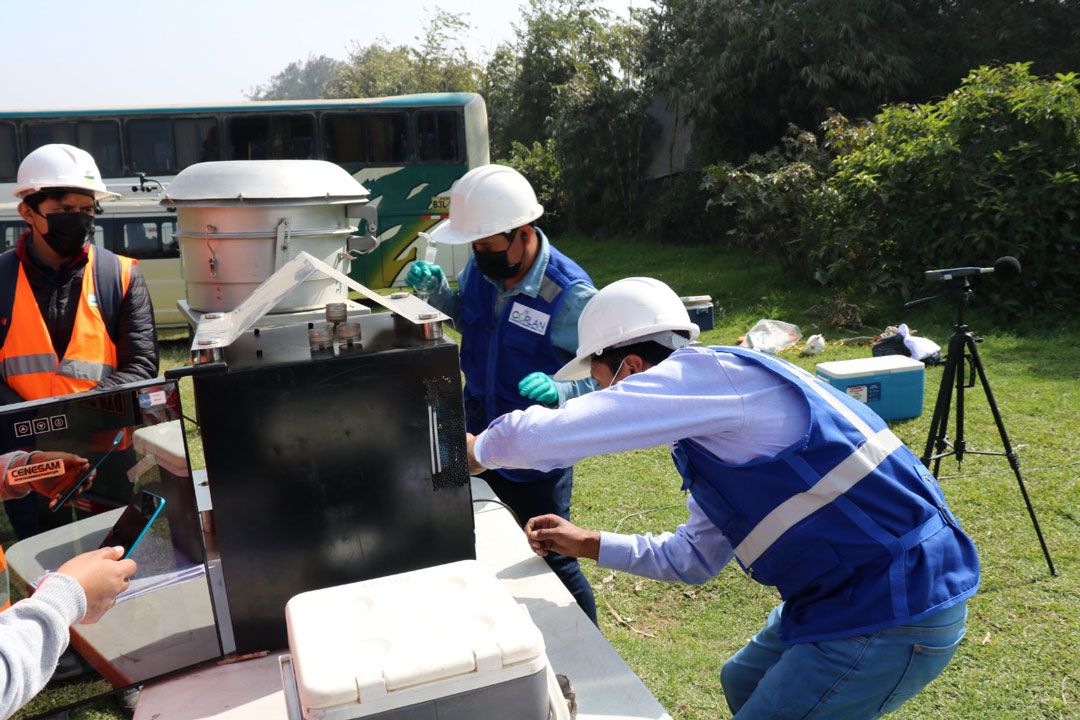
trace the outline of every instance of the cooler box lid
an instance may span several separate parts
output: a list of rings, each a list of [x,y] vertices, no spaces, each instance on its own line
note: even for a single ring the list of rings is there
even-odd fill
[[[349,705],[350,717],[361,717],[530,675],[545,669],[544,640],[537,626],[487,567],[473,559],[300,594],[289,600],[286,609],[289,642],[300,699],[306,713]]]
[[[712,297],[709,295],[699,295],[695,296],[682,296],[680,299],[684,305],[688,306],[705,304],[707,305],[712,303]]]
[[[159,465],[178,477],[188,477],[189,467],[185,450],[182,423],[179,419],[140,428],[133,433],[133,447],[138,452],[155,457]]]
[[[820,362],[816,366],[817,373],[831,378],[842,379],[873,375],[906,372],[914,370],[923,370],[924,362],[900,355],[882,356],[841,361]]]

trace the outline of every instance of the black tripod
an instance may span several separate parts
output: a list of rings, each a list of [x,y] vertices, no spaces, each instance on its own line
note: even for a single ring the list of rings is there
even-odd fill
[[[945,293],[907,303],[906,308],[914,307],[945,296],[953,298],[958,306],[958,319],[949,341],[944,369],[924,452],[921,458],[922,463],[928,467],[932,459],[934,476],[938,478],[941,459],[955,454],[959,466],[965,453],[980,455],[1001,455],[1007,458],[1016,478],[1051,574],[1057,574],[1021,474],[1018,457],[1012,447],[977,348],[982,339],[974,336],[964,321],[964,307],[972,291],[968,277],[958,277],[944,281]],[[964,433],[965,389],[974,387],[976,372],[979,378],[1002,441],[1004,452],[971,450],[967,448]],[[956,393],[956,420],[955,439],[951,442],[946,435],[953,387]],[[970,368],[965,381],[965,367]]]

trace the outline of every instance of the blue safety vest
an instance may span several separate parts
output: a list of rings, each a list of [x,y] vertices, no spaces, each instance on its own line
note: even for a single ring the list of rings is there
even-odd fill
[[[777,588],[785,602],[780,633],[785,642],[810,642],[867,633],[916,621],[952,606],[977,592],[980,568],[975,547],[949,509],[937,480],[872,410],[793,365],[755,351],[726,347],[713,349],[753,361],[799,389],[809,409],[809,430],[799,441],[774,456],[738,464],[726,463],[689,438],[674,443],[672,454],[685,485],[710,519],[731,542],[737,561],[751,579]]]
[[[467,280],[463,290],[460,362],[465,377],[464,400],[467,430],[475,435],[482,432],[492,420],[504,414],[537,403],[519,394],[518,385],[522,378],[535,371],[553,374],[572,356],[561,357],[551,341],[551,325],[564,299],[563,289],[578,283],[592,283],[587,273],[572,260],[549,244],[550,256],[536,297],[521,293],[509,297],[497,309],[498,288],[479,271],[471,258]],[[500,473],[518,482],[535,482],[561,476],[561,469],[548,472],[502,469]]]

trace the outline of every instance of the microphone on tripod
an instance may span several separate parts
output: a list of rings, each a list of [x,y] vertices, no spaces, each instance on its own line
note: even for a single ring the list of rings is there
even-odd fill
[[[1018,456],[1011,444],[977,348],[982,339],[975,337],[964,321],[964,305],[971,292],[967,276],[995,273],[1006,279],[1013,278],[1020,274],[1020,262],[1013,257],[1007,256],[998,259],[992,268],[966,267],[924,271],[925,279],[943,281],[949,292],[907,303],[904,308],[915,307],[947,295],[957,302],[957,322],[949,341],[942,378],[924,452],[920,460],[928,469],[933,462],[932,474],[940,479],[940,464],[944,457],[955,456],[959,465],[966,453],[982,455],[998,455],[1006,457],[1014,473],[1036,533],[1051,575],[1058,575],[1055,568],[1022,477]],[[964,435],[964,391],[975,386],[976,374],[979,379],[997,428],[1004,451],[969,450]],[[955,435],[951,441],[947,436],[953,389],[956,393]]]
[[[1020,274],[1021,266],[1018,260],[1011,256],[1003,256],[996,261],[993,267],[964,267],[924,271],[924,278],[929,281],[945,281],[961,277],[994,273],[998,274],[1001,278],[1006,280],[1014,278]]]

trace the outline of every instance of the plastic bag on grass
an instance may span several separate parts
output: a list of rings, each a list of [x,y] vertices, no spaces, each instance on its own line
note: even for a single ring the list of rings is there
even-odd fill
[[[798,343],[802,337],[801,329],[794,324],[770,319],[761,319],[746,333],[743,346],[773,354],[777,353]]]
[[[905,323],[895,327],[891,326],[885,329],[880,337],[874,344],[872,350],[872,356],[881,356],[895,354],[910,356],[929,365],[935,365],[941,363],[940,346],[930,339],[916,335],[915,331],[911,331]]]

